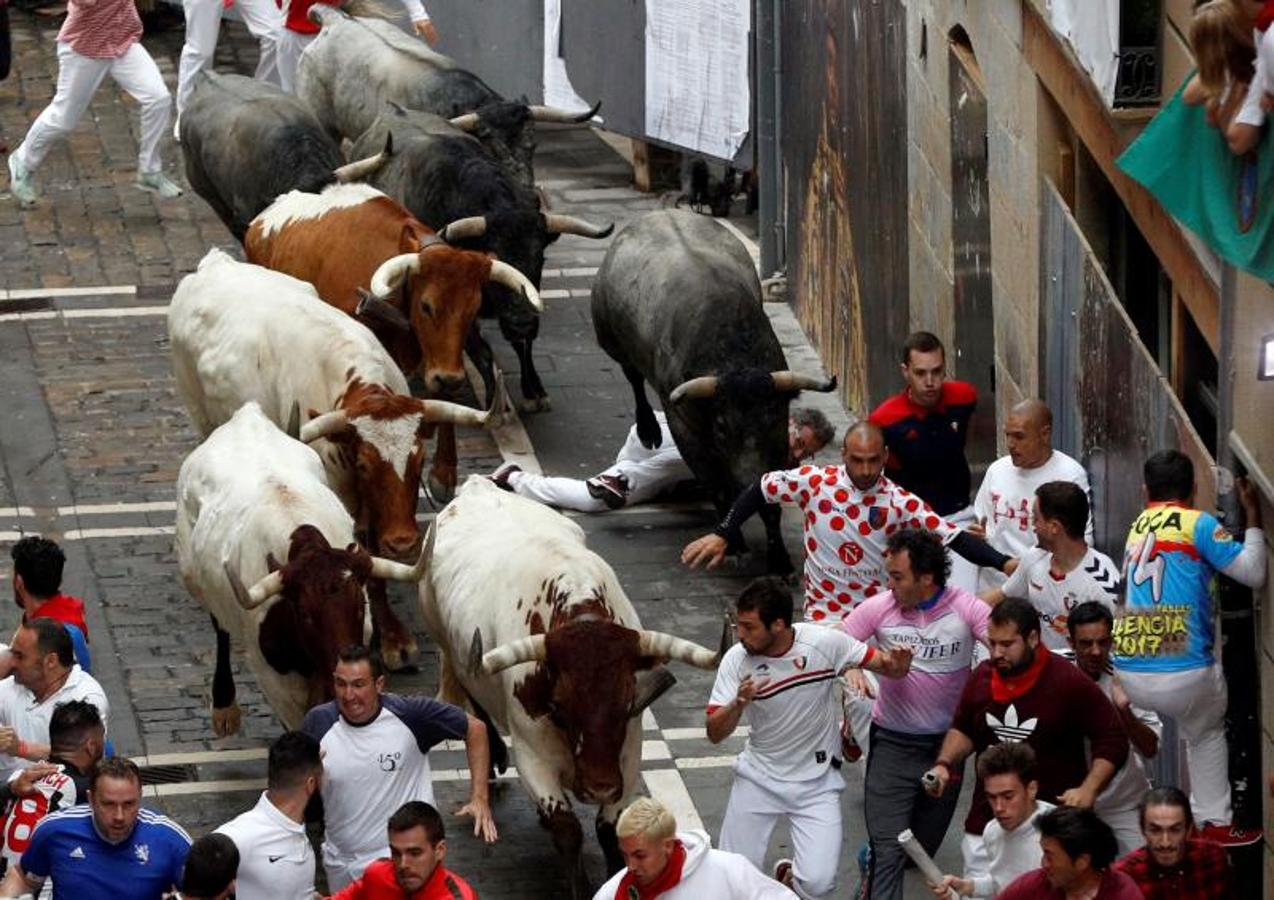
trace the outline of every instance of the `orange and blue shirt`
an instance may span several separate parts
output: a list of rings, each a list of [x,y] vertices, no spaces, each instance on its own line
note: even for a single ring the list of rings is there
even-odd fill
[[[1135,672],[1176,672],[1208,667],[1214,663],[1214,575],[1235,560],[1244,548],[1213,515],[1171,502],[1152,502],[1133,523],[1127,538],[1125,560],[1126,604],[1115,624],[1113,655],[1117,669]]]

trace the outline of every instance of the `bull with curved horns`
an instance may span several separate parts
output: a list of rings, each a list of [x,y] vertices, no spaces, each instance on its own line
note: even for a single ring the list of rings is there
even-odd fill
[[[678,450],[723,517],[738,493],[769,471],[788,467],[788,406],[800,390],[832,391],[837,381],[792,373],[762,305],[760,285],[752,259],[739,241],[714,219],[683,211],[661,209],[638,218],[616,235],[601,265],[592,292],[593,323],[600,347],[620,365],[634,392],[638,435],[647,447],[658,446],[661,433],[644,389],[648,381],[659,396]],[[780,508],[768,505],[761,513],[766,527],[768,568],[785,575],[793,569],[780,535]]]
[[[583,835],[567,794],[598,806],[597,834],[611,872],[622,866],[614,822],[640,784],[641,713],[676,680],[663,664],[674,660],[700,669],[714,669],[728,644],[730,629],[724,629],[718,652],[666,633],[645,629],[610,566],[585,546],[583,532],[575,522],[536,502],[504,492],[487,479],[473,475],[437,519],[431,537],[436,542],[427,577],[420,582],[421,612],[431,635],[442,651],[441,696],[455,703],[472,702],[479,714],[513,737],[519,778],[565,863],[574,899],[592,897],[581,854]],[[497,741],[491,750],[498,761],[508,751]]]

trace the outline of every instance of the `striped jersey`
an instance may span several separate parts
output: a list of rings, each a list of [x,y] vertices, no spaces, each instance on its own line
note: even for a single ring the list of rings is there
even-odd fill
[[[794,624],[795,637],[789,650],[781,656],[751,655],[741,643],[731,647],[720,663],[707,710],[709,714],[733,701],[744,678],[750,676],[759,689],[742,714],[750,733],[739,761],[777,781],[801,782],[822,776],[834,759],[839,766],[840,734],[835,712],[839,676],[845,669],[866,663],[875,652],[868,645],[835,629],[804,623]]]
[[[28,848],[21,858],[23,872],[34,877],[53,880],[53,900],[159,900],[179,884],[191,841],[185,831],[169,818],[146,808],[140,810],[132,835],[119,843],[110,844],[98,835],[89,805],[79,805],[47,816],[37,825]]]
[[[35,792],[28,797],[12,797],[4,810],[0,825],[0,834],[3,838],[3,856],[5,869],[19,861],[30,844],[35,827],[46,815],[87,802],[87,778],[71,767],[59,764],[57,771],[34,783]],[[10,780],[16,779],[21,772],[14,772]]]
[[[1117,669],[1139,672],[1172,672],[1212,666],[1214,659],[1214,586],[1216,570],[1225,568],[1238,557],[1244,548],[1211,514],[1172,503],[1158,502],[1151,504],[1134,520],[1127,538],[1125,560],[1126,606],[1115,625],[1113,655]]]

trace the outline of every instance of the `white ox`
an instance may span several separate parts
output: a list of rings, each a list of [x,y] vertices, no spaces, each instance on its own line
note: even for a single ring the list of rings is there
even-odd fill
[[[327,484],[321,462],[313,450],[280,431],[255,403],[247,403],[184,460],[178,476],[175,548],[181,577],[189,593],[211,614],[217,634],[217,663],[213,683],[213,728],[220,737],[237,731],[240,717],[230,667],[230,639],[241,646],[267,700],[287,729],[297,728],[309,707],[331,697],[331,674],[341,647],[366,641],[369,624],[364,586],[370,577],[415,581],[423,575],[428,546],[414,567],[371,556],[354,543],[353,519]]]
[[[437,422],[482,426],[491,414],[455,404],[411,397],[402,372],[370,330],[340,310],[323,302],[310,284],[284,274],[237,261],[215,248],[202,259],[196,272],[182,279],[168,313],[172,360],[178,391],[199,433],[205,437],[246,402],[255,401],[276,425],[286,428],[295,406],[313,416],[300,429],[300,438],[318,449],[331,485],[356,520],[357,529],[369,548],[400,558],[415,558],[421,536],[415,519],[420,478],[427,454],[426,437]],[[395,669],[416,651],[414,639],[392,613],[380,589],[372,591],[372,615],[386,663]],[[498,389],[492,407],[504,402]]]
[[[579,525],[543,505],[501,490],[487,479],[473,475],[437,519],[430,537],[435,546],[427,577],[420,582],[421,605],[427,628],[443,653],[441,695],[458,704],[469,699],[514,740],[519,776],[567,866],[575,896],[590,896],[581,858],[582,833],[567,796],[569,790],[582,801],[599,804],[597,836],[612,871],[622,865],[613,827],[619,813],[638,786],[641,746],[640,712],[675,681],[661,663],[672,658],[705,669],[716,668],[719,653],[663,633],[643,630],[638,616],[608,563],[587,548]]]

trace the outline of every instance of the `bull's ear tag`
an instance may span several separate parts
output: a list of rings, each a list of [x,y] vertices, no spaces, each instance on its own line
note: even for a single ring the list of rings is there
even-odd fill
[[[481,629],[476,627],[471,644],[468,662],[468,673],[472,676],[482,675],[483,643]]]

